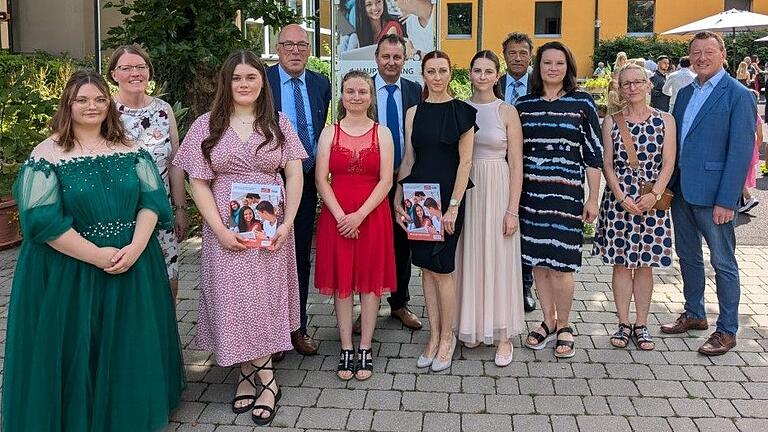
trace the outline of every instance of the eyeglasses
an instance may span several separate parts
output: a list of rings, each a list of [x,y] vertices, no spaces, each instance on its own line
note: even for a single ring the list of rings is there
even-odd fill
[[[85,97],[79,97],[73,100],[73,104],[80,108],[85,109],[89,107],[92,101],[97,107],[106,107],[110,103],[110,99],[104,96],[100,96],[92,99]]]
[[[646,80],[637,80],[633,81],[625,81],[620,83],[621,88],[627,90],[631,88],[632,86],[637,87],[639,87],[643,85],[649,81]]]
[[[281,45],[284,49],[288,51],[292,51],[295,48],[299,48],[297,49],[301,52],[308,50],[310,46],[310,44],[306,42],[300,42],[287,41],[283,42],[278,42],[278,45]]]
[[[131,72],[135,70],[139,72],[144,72],[148,70],[149,70],[149,66],[146,64],[142,64],[138,65],[123,65],[115,67],[115,70],[117,70],[121,72]]]

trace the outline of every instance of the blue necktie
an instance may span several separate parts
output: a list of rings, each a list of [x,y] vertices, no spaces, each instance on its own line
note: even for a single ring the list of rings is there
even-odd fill
[[[517,100],[521,95],[519,91],[518,92],[518,87],[522,87],[523,83],[520,81],[515,81],[513,84],[512,92],[510,100],[510,105],[515,105],[515,104]]]
[[[398,113],[397,105],[394,97],[394,93],[397,89],[397,85],[392,84],[384,86],[388,92],[386,110],[386,116],[387,126],[392,133],[394,146],[394,169],[398,170],[402,160],[402,155],[400,135],[400,117]]]
[[[304,102],[300,86],[301,86],[301,80],[297,78],[292,78],[291,81],[293,89],[296,117],[296,127],[298,136],[304,147],[308,155],[308,158],[303,160],[302,163],[304,172],[309,172],[315,164],[314,146],[312,140],[309,135],[309,130],[305,110]]]

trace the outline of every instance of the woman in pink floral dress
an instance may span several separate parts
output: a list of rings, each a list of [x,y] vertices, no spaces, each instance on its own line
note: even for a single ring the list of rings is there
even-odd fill
[[[173,163],[187,172],[190,178],[193,198],[204,219],[200,301],[196,342],[201,348],[212,351],[221,366],[240,365],[240,379],[232,405],[233,412],[240,413],[252,410],[252,419],[258,424],[268,424],[272,419],[281,393],[274,378],[270,354],[292,349],[290,332],[299,328],[299,295],[293,232],[292,228],[301,194],[303,177],[301,160],[307,156],[287,117],[274,111],[263,64],[252,51],[238,51],[226,60],[219,74],[217,92],[210,112],[196,119],[186,136]],[[269,184],[281,186],[283,199],[277,207],[278,223],[272,246],[267,249],[246,248],[240,235],[228,229],[226,224],[230,216],[230,194],[233,183]],[[286,180],[282,179],[280,171],[284,171]]]

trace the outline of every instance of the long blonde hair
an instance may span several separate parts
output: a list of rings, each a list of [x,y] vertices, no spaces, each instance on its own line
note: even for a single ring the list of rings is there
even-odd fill
[[[738,68],[736,72],[736,79],[739,80],[745,80],[745,81],[749,79],[748,65],[745,61],[741,61],[743,62],[740,62]]]
[[[341,84],[341,92],[343,95],[344,85],[348,80],[355,78],[359,78],[365,81],[369,87],[371,95],[371,101],[366,113],[368,118],[377,123],[377,108],[376,91],[374,83],[369,74],[360,70],[351,70],[344,75]],[[338,102],[338,110],[337,121],[339,121],[346,117],[347,111],[343,104],[342,98],[340,98]]]

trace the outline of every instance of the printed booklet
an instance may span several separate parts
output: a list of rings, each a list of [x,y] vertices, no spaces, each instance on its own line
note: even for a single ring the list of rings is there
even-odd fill
[[[244,244],[251,248],[265,248],[272,245],[272,241],[279,223],[278,219],[281,199],[281,186],[271,184],[259,184],[233,183],[230,195],[228,226],[230,230],[237,233],[245,240]]]
[[[404,206],[410,217],[410,221],[407,225],[407,235],[409,240],[436,241],[444,241],[440,189],[439,184],[433,183],[403,183],[404,199]]]

